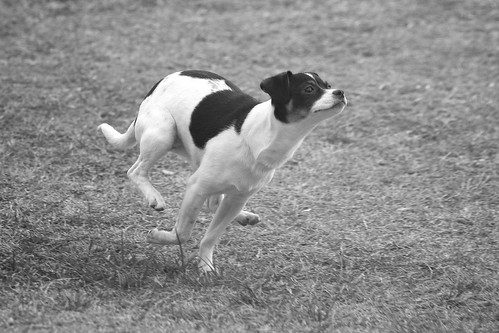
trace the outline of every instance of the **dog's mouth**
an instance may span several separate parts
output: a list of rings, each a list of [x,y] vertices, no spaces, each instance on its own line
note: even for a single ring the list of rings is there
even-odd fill
[[[346,98],[343,99],[343,100],[335,102],[331,107],[325,109],[321,109],[314,112],[314,113],[318,113],[331,110],[334,109],[336,109],[341,106],[342,107],[343,107],[347,106],[348,102]]]
[[[340,105],[346,106],[348,103],[349,102],[345,99],[347,98],[344,99],[333,104],[332,108],[333,108]]]

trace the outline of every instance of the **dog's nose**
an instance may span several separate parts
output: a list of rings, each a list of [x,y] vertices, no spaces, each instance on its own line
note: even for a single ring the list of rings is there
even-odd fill
[[[334,95],[341,98],[342,97],[344,96],[344,91],[338,89],[336,90],[335,90],[331,93]]]

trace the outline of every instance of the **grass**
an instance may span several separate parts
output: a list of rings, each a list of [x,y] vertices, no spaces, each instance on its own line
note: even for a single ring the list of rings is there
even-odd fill
[[[262,332],[493,332],[499,328],[498,255],[499,185],[498,50],[499,7],[492,1],[351,1],[347,2],[237,1],[15,1],[0,1],[0,223],[0,327],[2,331],[173,331]],[[171,154],[153,171],[152,179],[167,199],[167,210],[158,214],[147,207],[126,179],[126,171],[136,158],[137,150],[113,151],[95,129],[103,120],[124,129],[134,117],[142,97],[157,80],[170,72],[188,68],[208,69],[225,76],[256,97],[266,98],[257,86],[264,77],[286,70],[314,70],[345,91],[352,103],[344,114],[319,126],[270,184],[250,201],[249,208],[262,216],[263,222],[253,227],[229,226],[215,257],[220,274],[211,281],[201,279],[191,258],[211,216],[203,212],[190,243],[180,247],[151,248],[144,243],[146,232],[155,226],[172,227],[189,173],[186,162]]]

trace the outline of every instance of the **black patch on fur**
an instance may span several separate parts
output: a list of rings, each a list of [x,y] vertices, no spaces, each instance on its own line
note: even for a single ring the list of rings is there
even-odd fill
[[[207,96],[197,105],[192,114],[189,129],[194,142],[198,148],[203,149],[208,141],[226,129],[234,126],[237,133],[240,133],[243,124],[248,114],[254,106],[260,103],[256,99],[238,90],[224,90],[218,91]]]
[[[237,91],[241,91],[237,86],[230,81],[215,73],[209,72],[210,71],[196,70],[185,70],[180,73],[180,75],[184,76],[188,76],[193,78],[197,78],[211,80],[223,80],[232,90]]]
[[[276,118],[278,120],[284,123],[288,123],[287,117],[288,111],[285,105],[280,103],[275,103],[274,105],[273,103],[274,109],[274,115]]]
[[[162,79],[158,81],[150,90],[144,98],[145,99],[151,95],[159,84],[163,79]]]
[[[286,106],[289,102],[291,98],[290,84],[290,80],[293,75],[290,71],[287,71],[266,79],[261,82],[260,87],[262,90],[270,95],[272,104],[274,107],[274,116],[280,121],[286,123],[288,122],[287,117],[288,112]]]

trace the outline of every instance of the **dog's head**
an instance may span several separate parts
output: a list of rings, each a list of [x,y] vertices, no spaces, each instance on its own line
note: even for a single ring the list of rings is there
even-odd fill
[[[323,119],[341,112],[347,104],[347,100],[342,90],[332,88],[328,82],[322,80],[316,73],[302,73],[294,74],[288,71],[266,79],[261,82],[260,86],[262,90],[270,95],[272,104],[275,108],[274,112],[277,119],[285,123],[294,123],[310,117],[319,118]]]

